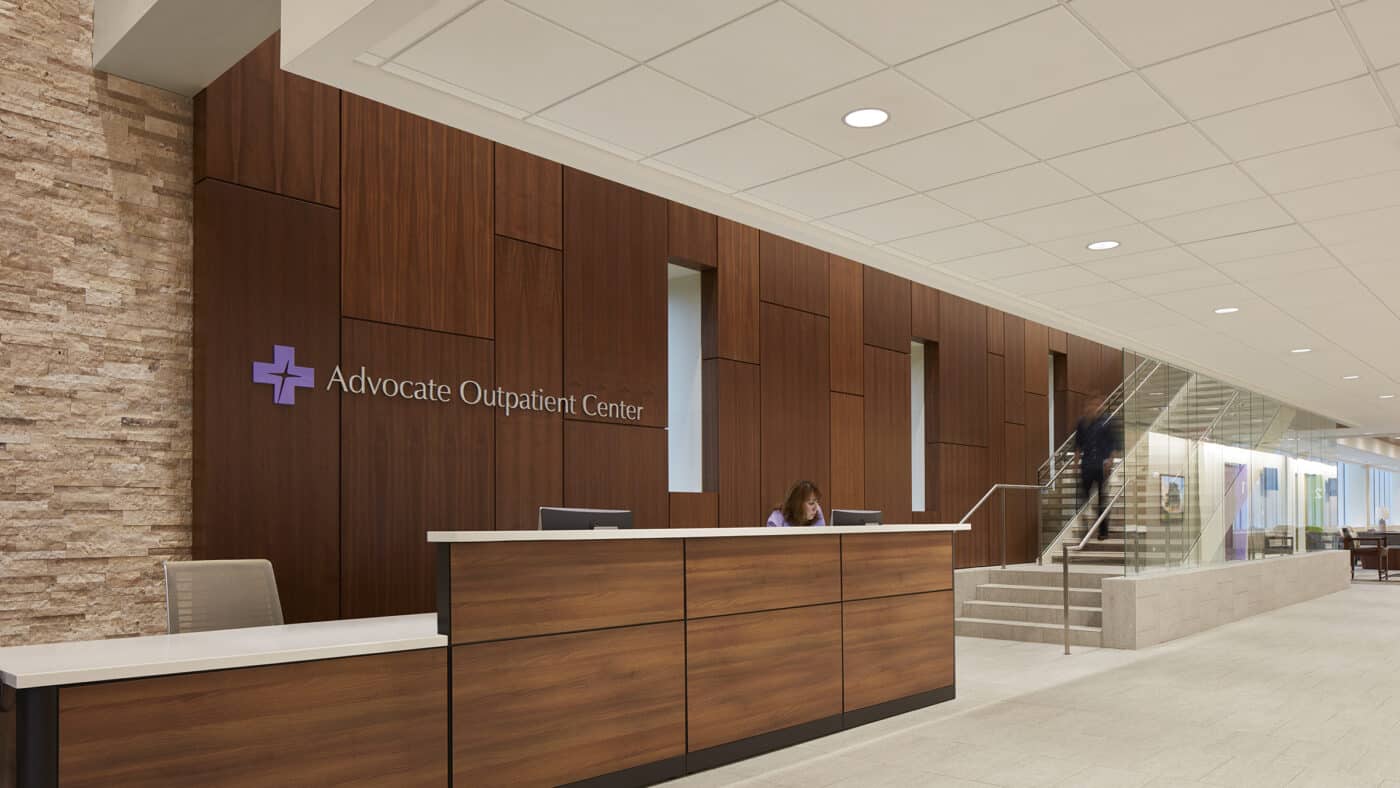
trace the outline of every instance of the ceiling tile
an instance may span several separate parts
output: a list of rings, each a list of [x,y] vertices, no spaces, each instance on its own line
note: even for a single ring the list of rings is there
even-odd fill
[[[1298,225],[1286,226],[1208,240],[1189,244],[1186,249],[1207,262],[1219,263],[1315,247],[1318,243]]]
[[[1136,298],[1134,293],[1114,283],[1097,280],[1093,284],[1048,292],[1033,294],[1028,297],[1035,301],[1056,309],[1067,309],[1132,299]]]
[[[1181,122],[1181,117],[1135,74],[1129,73],[988,117],[985,122],[1014,142],[1042,158],[1048,158],[1133,136]]]
[[[1122,73],[1128,68],[1064,8],[1054,8],[933,52],[901,66],[900,70],[970,114],[982,116]]]
[[[1105,193],[1102,197],[1140,220],[1148,220],[1261,197],[1264,193],[1234,165],[1227,165]]]
[[[1265,197],[1238,203],[1206,209],[1148,222],[1154,229],[1178,243],[1186,243],[1292,224],[1294,220],[1270,198]]]
[[[974,223],[896,241],[888,245],[931,263],[938,263],[1008,249],[1024,245],[1019,240],[986,224]],[[1055,265],[1062,264],[1056,260]]]
[[[570,98],[541,113],[543,117],[645,155],[650,155],[745,120],[747,114],[644,66],[632,70]]]
[[[479,2],[481,0],[439,0],[420,13],[413,16],[403,25],[371,46],[366,52],[379,58],[381,62],[394,58],[400,51],[415,43]]]
[[[1327,245],[1371,241],[1393,242],[1400,250],[1400,207],[1389,207],[1308,222],[1306,226],[1321,244]]]
[[[943,202],[980,219],[984,219],[1064,201],[1086,195],[1088,191],[1061,173],[1045,164],[1037,163],[967,181],[935,190],[930,194]]]
[[[486,0],[400,54],[395,61],[418,71],[529,112],[534,112],[633,66],[633,61],[541,18],[499,0]]]
[[[1333,243],[1328,245],[1328,249],[1344,264],[1350,268],[1375,264],[1397,265],[1397,248],[1400,247],[1400,242],[1393,238],[1386,239],[1371,239],[1346,243]]]
[[[746,189],[836,161],[840,157],[760,120],[751,120],[663,153],[657,160],[704,177],[736,190]]]
[[[1379,76],[1392,101],[1400,106],[1400,66],[1394,66],[1380,72]]]
[[[659,70],[752,113],[761,114],[879,70],[881,63],[783,3],[775,3],[654,59],[651,64]]]
[[[967,120],[966,115],[906,77],[893,70],[885,70],[848,84],[822,93],[769,114],[766,119],[774,124],[845,156],[852,156],[939,130]],[[889,119],[882,125],[872,128],[852,128],[842,121],[850,110],[868,107],[879,108],[889,113]]]
[[[1026,296],[1032,294],[1076,288],[1089,289],[1102,284],[1100,280],[1076,266],[1070,265],[1046,270],[1031,272],[993,280],[986,284],[1011,294]]]
[[[922,195],[915,195],[830,217],[826,222],[879,243],[883,243],[971,222],[973,218]]]
[[[1159,249],[1100,260],[1080,263],[1080,266],[1103,279],[1113,281],[1162,273],[1204,267],[1203,263],[1180,247],[1170,246]]]
[[[1328,271],[1338,268],[1337,262],[1326,250],[1320,247],[1257,257],[1218,265],[1219,270],[1236,280],[1247,283],[1260,279]]]
[[[1226,163],[1228,159],[1191,125],[1183,124],[1053,159],[1052,165],[1094,190],[1106,191],[1202,169]]]
[[[1142,298],[1095,304],[1091,311],[1095,322],[1117,330],[1137,332],[1159,326],[1176,326],[1184,321],[1182,316],[1156,302]]]
[[[1198,122],[1199,127],[1234,159],[1245,159],[1392,125],[1394,121],[1372,78],[1365,76],[1204,119]]]
[[[1374,67],[1381,69],[1400,62],[1400,37],[1396,34],[1400,29],[1400,0],[1367,0],[1347,8],[1345,12]]]
[[[1109,231],[1098,231],[1039,244],[1041,248],[1070,262],[1081,263],[1092,263],[1171,246],[1171,242],[1143,224],[1131,224],[1113,228]],[[1087,249],[1087,244],[1100,240],[1117,240],[1121,245],[1115,249],[1097,251]]]
[[[821,218],[886,201],[910,194],[908,189],[850,161],[842,161],[828,166],[806,172],[748,190],[755,197],[784,206],[814,218]]]
[[[1212,268],[1203,265],[1203,267],[1158,273],[1145,276],[1125,279],[1118,281],[1122,286],[1140,295],[1151,296],[1229,283],[1231,279]]]
[[[1368,176],[1281,194],[1276,197],[1299,221],[1309,221],[1392,206],[1400,205],[1400,169]]]
[[[1199,118],[1335,82],[1364,73],[1366,69],[1336,13],[1331,13],[1297,22],[1147,68],[1142,72],[1190,117]]]
[[[1331,9],[1329,0],[1171,0],[1073,0],[1071,7],[1081,15],[1135,65],[1142,66],[1256,32]]]
[[[724,24],[764,4],[767,0],[709,0],[699,3],[688,0],[590,0],[586,4],[573,0],[513,0],[511,1],[578,33],[638,60],[645,60]]]
[[[857,160],[872,169],[920,191],[924,191],[1031,163],[1035,159],[977,123],[967,123],[860,156]]]
[[[1159,303],[1184,315],[1195,319],[1219,321],[1222,316],[1228,320],[1234,320],[1238,315],[1217,316],[1212,313],[1214,309],[1223,305],[1230,305],[1254,311],[1263,303],[1253,292],[1239,284],[1228,283],[1188,290],[1163,293],[1152,297]]]
[[[1400,169],[1400,128],[1387,128],[1347,138],[1321,143],[1244,162],[1240,165],[1268,191],[1278,193],[1367,175],[1386,170]]]
[[[1098,197],[1091,196],[989,220],[990,224],[1031,243],[1037,243],[1133,223],[1133,218]]]
[[[895,64],[1012,21],[1018,18],[1055,5],[1054,0],[980,0],[974,3],[963,0],[882,0],[877,7],[843,0],[788,0],[794,5],[889,64]]]
[[[999,278],[1037,271],[1063,267],[1065,262],[1034,247],[1023,246],[986,253],[953,261],[940,266],[941,269],[975,280],[982,280]]]

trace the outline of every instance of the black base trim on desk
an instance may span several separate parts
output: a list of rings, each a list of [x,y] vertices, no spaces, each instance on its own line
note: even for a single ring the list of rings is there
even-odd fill
[[[838,714],[812,721],[688,753],[686,757],[686,772],[695,772],[709,769],[735,762],[838,732],[842,729],[842,716]]]
[[[17,731],[16,740],[17,785],[21,788],[58,788],[58,686],[19,689],[16,694]]]
[[[900,698],[847,712],[843,715],[844,727],[851,728],[951,700],[955,698],[955,684],[941,688]]]
[[[686,771],[686,757],[681,755],[670,758],[566,784],[563,788],[631,788],[635,786],[647,786],[683,777]]]
[[[438,543],[436,557],[435,588],[438,634],[451,638],[451,543]]]

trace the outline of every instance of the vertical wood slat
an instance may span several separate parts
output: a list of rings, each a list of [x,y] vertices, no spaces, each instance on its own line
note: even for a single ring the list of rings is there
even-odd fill
[[[858,395],[863,393],[864,350],[864,315],[863,265],[832,254],[830,258],[830,310],[831,390]]]
[[[674,202],[667,202],[668,213],[667,250],[668,260],[696,270],[711,270],[717,267],[717,223],[714,215]]]
[[[1026,320],[1024,324],[1024,377],[1026,394],[1049,396],[1049,371],[1048,367],[1049,349],[1047,327],[1034,321]]]
[[[826,493],[825,509],[844,508],[862,509],[865,504],[865,425],[864,402],[862,397],[836,392],[831,392],[831,487]]]
[[[911,288],[909,280],[869,267],[864,267],[863,286],[864,307],[863,314],[863,343],[903,353],[909,353],[911,337]]]
[[[761,232],[759,257],[760,277],[760,298],[764,301],[820,315],[829,315],[829,290],[828,253],[766,232]]]
[[[702,354],[705,359],[722,358],[757,364],[760,359],[759,312],[759,231],[725,219],[717,219],[716,271],[705,273],[702,278]]]
[[[909,355],[867,345],[865,349],[866,396],[864,401],[865,439],[865,503],[867,508],[883,510],[885,523],[908,523],[912,517],[911,396]]]
[[[496,242],[495,296],[496,300],[495,383],[506,390],[557,392],[562,390],[562,259],[557,251],[499,236]],[[531,529],[538,526],[538,507],[563,505],[563,419],[562,414],[518,411],[507,414],[496,409],[495,505],[496,529]]]
[[[766,518],[766,507],[773,503],[761,501],[760,475],[755,472],[761,459],[759,417],[761,409],[760,372],[759,366],[723,359],[704,360],[703,488],[718,494],[718,524],[722,527],[760,526]]]
[[[718,527],[718,494],[714,492],[669,492],[669,528],[711,528]]]
[[[988,441],[986,414],[988,396],[987,387],[987,337],[986,307],[942,292],[940,302],[940,324],[937,429],[939,441],[974,446],[986,446]]]
[[[492,142],[352,94],[343,96],[342,308],[344,316],[485,338],[493,337],[494,159]]]
[[[669,527],[668,461],[667,434],[664,429],[565,419],[564,424],[564,502],[568,507],[627,509],[633,512],[633,526],[640,529]]]
[[[829,386],[829,322],[827,318],[764,302],[761,313],[762,355],[764,362],[760,367],[761,407],[759,420],[761,457],[758,469],[764,503],[771,506],[782,501],[791,485],[798,480],[810,480],[824,490],[829,487],[830,473],[831,428]]]
[[[499,235],[555,249],[563,248],[562,165],[496,142],[494,146],[495,178],[495,232]]]
[[[1004,399],[1005,421],[1024,425],[1025,419],[1026,368],[1025,357],[1025,320],[1012,314],[1005,314],[1004,321],[1005,373]]]
[[[912,283],[911,288],[911,334],[913,339],[935,342],[939,340],[939,315],[940,291],[918,283]]]

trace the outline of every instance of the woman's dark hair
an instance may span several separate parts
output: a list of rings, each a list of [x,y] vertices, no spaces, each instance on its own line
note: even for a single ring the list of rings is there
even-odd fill
[[[820,503],[822,495],[819,488],[812,482],[805,480],[800,480],[791,487],[784,502],[774,510],[780,511],[787,522],[797,525],[806,526],[815,521],[815,517],[809,520],[804,518],[804,506],[808,496],[815,496]]]

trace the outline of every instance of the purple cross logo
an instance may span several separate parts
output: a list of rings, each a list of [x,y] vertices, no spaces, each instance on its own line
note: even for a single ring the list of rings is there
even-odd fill
[[[295,365],[295,348],[290,346],[274,345],[274,360],[270,362],[254,362],[252,377],[254,383],[271,384],[274,388],[274,402],[279,405],[295,405],[295,389],[314,387],[314,368]]]

